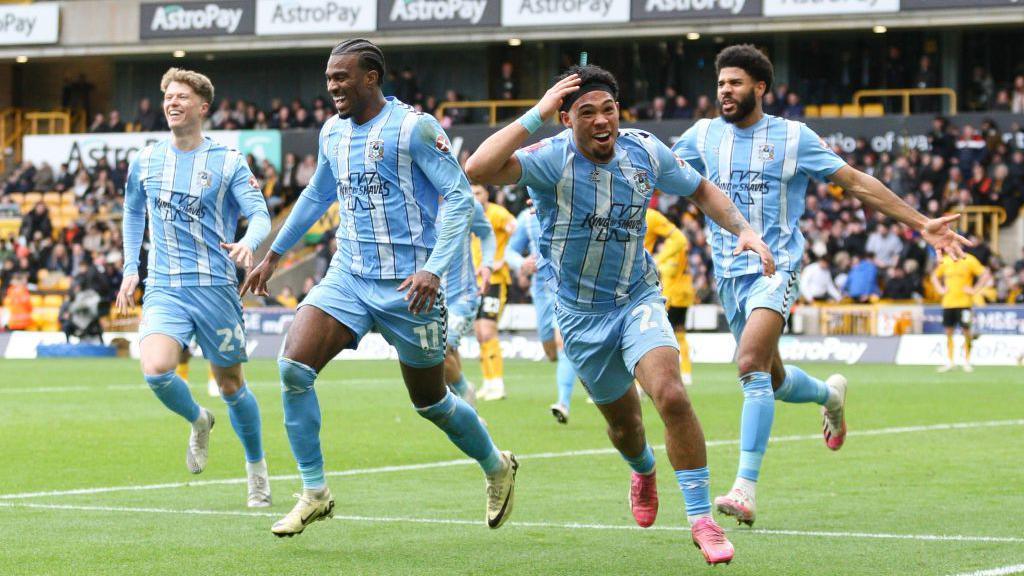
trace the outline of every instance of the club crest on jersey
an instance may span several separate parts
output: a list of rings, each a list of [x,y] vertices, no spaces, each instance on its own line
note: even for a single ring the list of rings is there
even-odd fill
[[[759,146],[758,151],[758,157],[762,162],[766,162],[774,160],[774,153],[775,151],[774,144],[766,143]]]
[[[384,140],[374,140],[369,143],[368,159],[374,162],[378,162],[384,159]]]
[[[444,153],[448,153],[450,149],[450,145],[446,137],[442,134],[438,134],[435,140],[435,146],[440,152]]]
[[[632,177],[634,187],[637,192],[643,195],[647,196],[651,194],[653,190],[653,187],[646,171],[642,170],[637,170]]]
[[[595,167],[589,175],[589,181],[596,183],[600,182],[601,178],[601,171],[599,168]]]
[[[211,183],[211,173],[206,170],[202,170],[197,173],[197,180],[199,184],[200,188],[206,188],[210,187]]]

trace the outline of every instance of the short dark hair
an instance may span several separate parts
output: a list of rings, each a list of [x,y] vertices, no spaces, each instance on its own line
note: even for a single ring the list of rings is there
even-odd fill
[[[358,66],[366,72],[374,70],[378,71],[378,86],[383,82],[385,74],[385,61],[383,53],[380,48],[368,40],[359,38],[342,41],[332,49],[331,56],[358,54]]]
[[[580,91],[571,94],[565,98],[562,107],[562,111],[568,111],[571,107],[585,92],[588,84],[599,84],[608,87],[613,100],[618,101],[619,94],[619,90],[617,82],[613,74],[606,70],[596,65],[584,65],[586,66],[573,65],[564,72],[555,78],[555,83],[573,74],[578,74],[580,77]]]
[[[774,76],[773,65],[766,55],[752,44],[744,44],[730,46],[721,51],[716,58],[716,73],[720,73],[723,68],[734,67],[742,69],[756,81],[763,81],[766,85],[766,90],[770,90],[773,84]]]

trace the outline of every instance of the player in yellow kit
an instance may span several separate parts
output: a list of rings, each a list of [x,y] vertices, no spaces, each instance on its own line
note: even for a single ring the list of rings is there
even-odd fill
[[[962,259],[955,261],[946,255],[933,272],[931,279],[938,292],[942,295],[943,324],[947,338],[947,362],[937,370],[945,373],[954,367],[954,348],[953,337],[956,327],[960,326],[964,339],[964,363],[962,367],[965,372],[973,372],[970,360],[972,340],[971,325],[975,295],[988,286],[993,279],[989,270],[972,255],[968,254]]]
[[[511,274],[504,257],[505,249],[511,236],[515,232],[517,221],[515,216],[502,206],[490,201],[490,192],[485,186],[473,185],[473,191],[476,198],[483,206],[485,214],[492,226],[496,240],[496,255],[489,289],[483,296],[474,326],[477,339],[480,345],[480,358],[483,377],[483,385],[477,392],[477,398],[481,400],[496,400],[505,398],[506,394],[503,378],[503,361],[498,332],[498,323],[505,306],[508,288],[511,282]],[[472,246],[474,266],[479,267],[481,253],[479,241],[474,239]]]
[[[685,323],[688,309],[694,303],[694,291],[692,279],[688,267],[689,242],[684,234],[661,213],[651,208],[646,211],[646,232],[644,240],[645,249],[654,255],[663,287],[663,294],[667,300],[668,318],[674,330],[680,349],[680,359],[682,380],[685,385],[692,385],[692,365],[686,338]],[[659,240],[663,241],[660,249],[655,255],[654,250]]]

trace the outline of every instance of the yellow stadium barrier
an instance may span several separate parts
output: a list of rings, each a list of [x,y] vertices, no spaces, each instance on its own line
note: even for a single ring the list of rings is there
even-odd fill
[[[854,93],[853,104],[860,106],[862,99],[867,98],[901,97],[902,101],[902,114],[909,116],[911,112],[910,101],[912,97],[927,96],[946,96],[948,100],[948,115],[955,115],[957,111],[957,95],[954,90],[944,87],[938,88],[915,88],[893,89],[876,89],[860,90]]]
[[[491,100],[469,101],[446,101],[440,104],[435,111],[435,115],[438,120],[443,119],[445,111],[449,109],[487,109],[489,113],[489,125],[494,127],[497,123],[497,112],[498,108],[528,108],[533,106],[537,100],[523,99],[517,100]]]

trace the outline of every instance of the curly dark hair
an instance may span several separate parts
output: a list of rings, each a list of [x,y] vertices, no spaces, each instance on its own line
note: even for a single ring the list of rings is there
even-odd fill
[[[597,65],[589,65],[583,66],[573,65],[564,72],[555,78],[555,82],[559,81],[573,74],[579,74],[581,82],[581,88],[591,83],[598,83],[603,84],[611,88],[611,94],[614,100],[618,101],[619,91],[617,82],[613,74]],[[578,97],[574,94],[570,94],[564,101],[562,109],[564,111],[568,110]]]
[[[359,55],[358,64],[361,69],[367,72],[372,71],[378,71],[378,85],[382,84],[384,80],[385,70],[385,61],[383,53],[379,47],[366,39],[358,38],[343,41],[335,46],[331,52],[331,56],[354,54]]]
[[[716,58],[716,74],[724,68],[733,67],[742,69],[756,81],[763,81],[766,85],[766,91],[771,89],[774,78],[773,65],[766,55],[752,44],[744,44],[730,46],[721,51]]]

